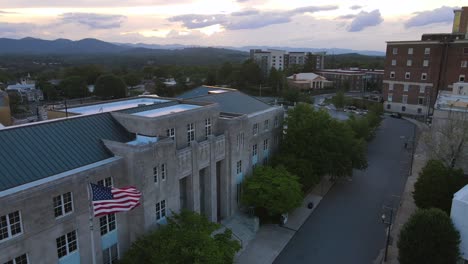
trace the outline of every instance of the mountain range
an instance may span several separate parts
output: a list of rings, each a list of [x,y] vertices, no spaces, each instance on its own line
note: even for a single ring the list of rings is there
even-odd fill
[[[165,50],[177,50],[191,48],[205,48],[200,46],[175,44],[171,45],[148,44],[142,43],[133,44],[129,43],[112,43],[90,38],[74,41],[66,39],[46,40],[28,37],[21,39],[16,39],[0,38],[0,55],[19,54],[33,54],[37,55],[52,54],[123,54],[128,53],[132,54],[149,53]],[[239,47],[221,46],[211,47],[214,48],[243,52],[247,52],[251,49],[277,49],[291,51],[318,52],[324,51],[328,54],[338,54],[357,53],[362,55],[375,56],[384,56],[385,52],[376,51],[330,48],[325,49],[313,48],[298,48],[284,47],[262,46],[247,46]]]

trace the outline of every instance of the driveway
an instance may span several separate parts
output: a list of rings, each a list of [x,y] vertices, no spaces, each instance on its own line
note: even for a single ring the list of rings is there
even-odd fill
[[[408,139],[412,139],[415,131],[414,125],[404,120],[386,117],[377,132],[376,137],[368,144],[368,159],[369,167],[365,170],[355,171],[351,181],[343,180],[336,184],[328,193],[273,263],[280,264],[298,263],[329,264],[363,264],[372,263],[385,244],[385,226],[381,221],[384,205],[398,205],[398,197],[403,191],[409,170],[411,155],[411,150],[404,148],[404,142]]]

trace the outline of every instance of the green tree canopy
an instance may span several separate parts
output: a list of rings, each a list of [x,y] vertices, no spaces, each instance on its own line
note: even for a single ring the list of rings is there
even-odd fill
[[[82,77],[78,76],[71,76],[62,80],[59,86],[63,93],[65,97],[70,98],[80,98],[88,96],[88,90],[86,82]]]
[[[341,90],[337,92],[335,96],[333,96],[332,101],[335,107],[338,108],[343,108],[345,106],[346,102],[346,98],[343,91]]]
[[[125,75],[123,77],[125,84],[131,87],[133,87],[141,83],[141,78],[137,73],[133,72]]]
[[[429,208],[433,207],[438,208],[444,211],[448,214],[450,214],[451,206],[454,193],[463,187],[467,182],[463,175],[463,171],[460,169],[455,169],[445,166],[444,163],[438,160],[429,160],[420,173],[417,181],[414,187],[413,197],[417,206],[420,208]]]
[[[456,264],[460,254],[459,250],[460,236],[458,232],[455,228],[450,218],[446,213],[439,209],[431,208],[433,209],[420,209],[414,213],[404,225],[401,230],[398,242],[399,255],[398,259],[401,264]]]
[[[302,203],[303,195],[299,181],[299,178],[290,174],[284,167],[280,166],[275,168],[269,167],[259,167],[255,169],[253,176],[246,179],[244,183],[244,188],[242,196],[242,200],[244,204],[258,208],[266,209],[271,216],[288,212],[297,207]]]
[[[168,224],[138,239],[126,253],[119,263],[128,264],[138,263],[155,264],[176,264],[197,263],[199,264],[208,263],[218,264],[233,263],[234,254],[240,249],[240,243],[232,239],[232,232],[228,229],[224,232],[212,236],[213,232],[220,228],[219,224],[208,221],[205,217],[197,213],[185,210],[179,214],[175,214],[168,219]]]
[[[126,97],[127,89],[126,85],[122,79],[112,74],[105,74],[107,75],[102,75],[97,79],[95,87],[95,95],[105,98],[122,98]]]
[[[76,66],[68,68],[65,69],[64,74],[64,78],[75,76],[78,76],[85,80],[86,84],[90,85],[96,83],[98,77],[104,73],[104,71],[101,66],[97,65],[84,65],[82,66]]]
[[[308,161],[313,170],[303,175],[298,174],[303,183],[308,182],[313,182],[325,175],[338,176],[352,176],[352,169],[362,169],[367,167],[366,152],[366,145],[363,139],[358,138],[348,124],[331,118],[327,112],[314,110],[309,104],[298,104],[295,108],[289,111],[286,121],[287,127],[279,163],[283,164],[289,170],[295,170],[289,167],[291,163],[283,161],[281,156],[288,157],[295,157],[299,159]],[[304,180],[311,177],[315,180]]]
[[[317,56],[312,54],[313,53],[308,52],[307,55],[303,69],[304,72],[314,72],[316,69],[316,62]]]

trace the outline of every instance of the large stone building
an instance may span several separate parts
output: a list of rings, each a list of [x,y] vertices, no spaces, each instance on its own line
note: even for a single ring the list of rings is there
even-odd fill
[[[267,77],[272,67],[278,70],[283,70],[293,66],[294,65],[304,65],[306,62],[308,56],[308,52],[289,52],[282,50],[269,49],[266,51],[259,49],[250,49],[250,58],[257,63],[260,67],[264,75]],[[316,69],[323,69],[324,67],[325,52],[318,52],[314,53],[311,53],[312,58],[315,62]]]
[[[465,82],[468,75],[468,37],[466,23],[468,16],[468,7],[464,7],[460,10],[455,10],[454,28],[451,34],[424,34],[420,40],[412,41],[391,41],[387,42],[383,96],[385,101],[385,107],[387,111],[405,113],[413,115],[431,115],[433,108],[439,90],[451,90],[454,83],[459,82]]]
[[[258,165],[267,162],[269,157],[277,148],[282,132],[283,111],[281,107],[273,107],[235,90],[212,87],[201,87],[183,96],[188,100],[163,98],[146,96],[76,107],[65,110],[56,110],[50,116],[58,119],[7,128],[0,130],[0,227],[0,263],[92,263],[92,255],[96,257],[98,263],[110,263],[125,251],[137,237],[165,222],[166,216],[185,208],[204,214],[212,221],[218,221],[230,217],[238,211],[242,180]],[[90,203],[87,190],[88,182],[117,187],[134,186],[142,192],[141,205],[130,212],[109,215],[98,218],[91,218],[94,229],[90,231]],[[92,249],[91,236],[96,244]]]

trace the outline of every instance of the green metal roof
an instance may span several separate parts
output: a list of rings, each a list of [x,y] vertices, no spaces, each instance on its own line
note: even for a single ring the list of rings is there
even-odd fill
[[[102,141],[104,139],[121,142],[127,142],[133,140],[135,136],[130,133],[113,118],[110,113],[102,113],[59,120],[16,127],[0,130],[0,191],[8,189],[93,163],[112,157],[112,153],[107,149]]]

